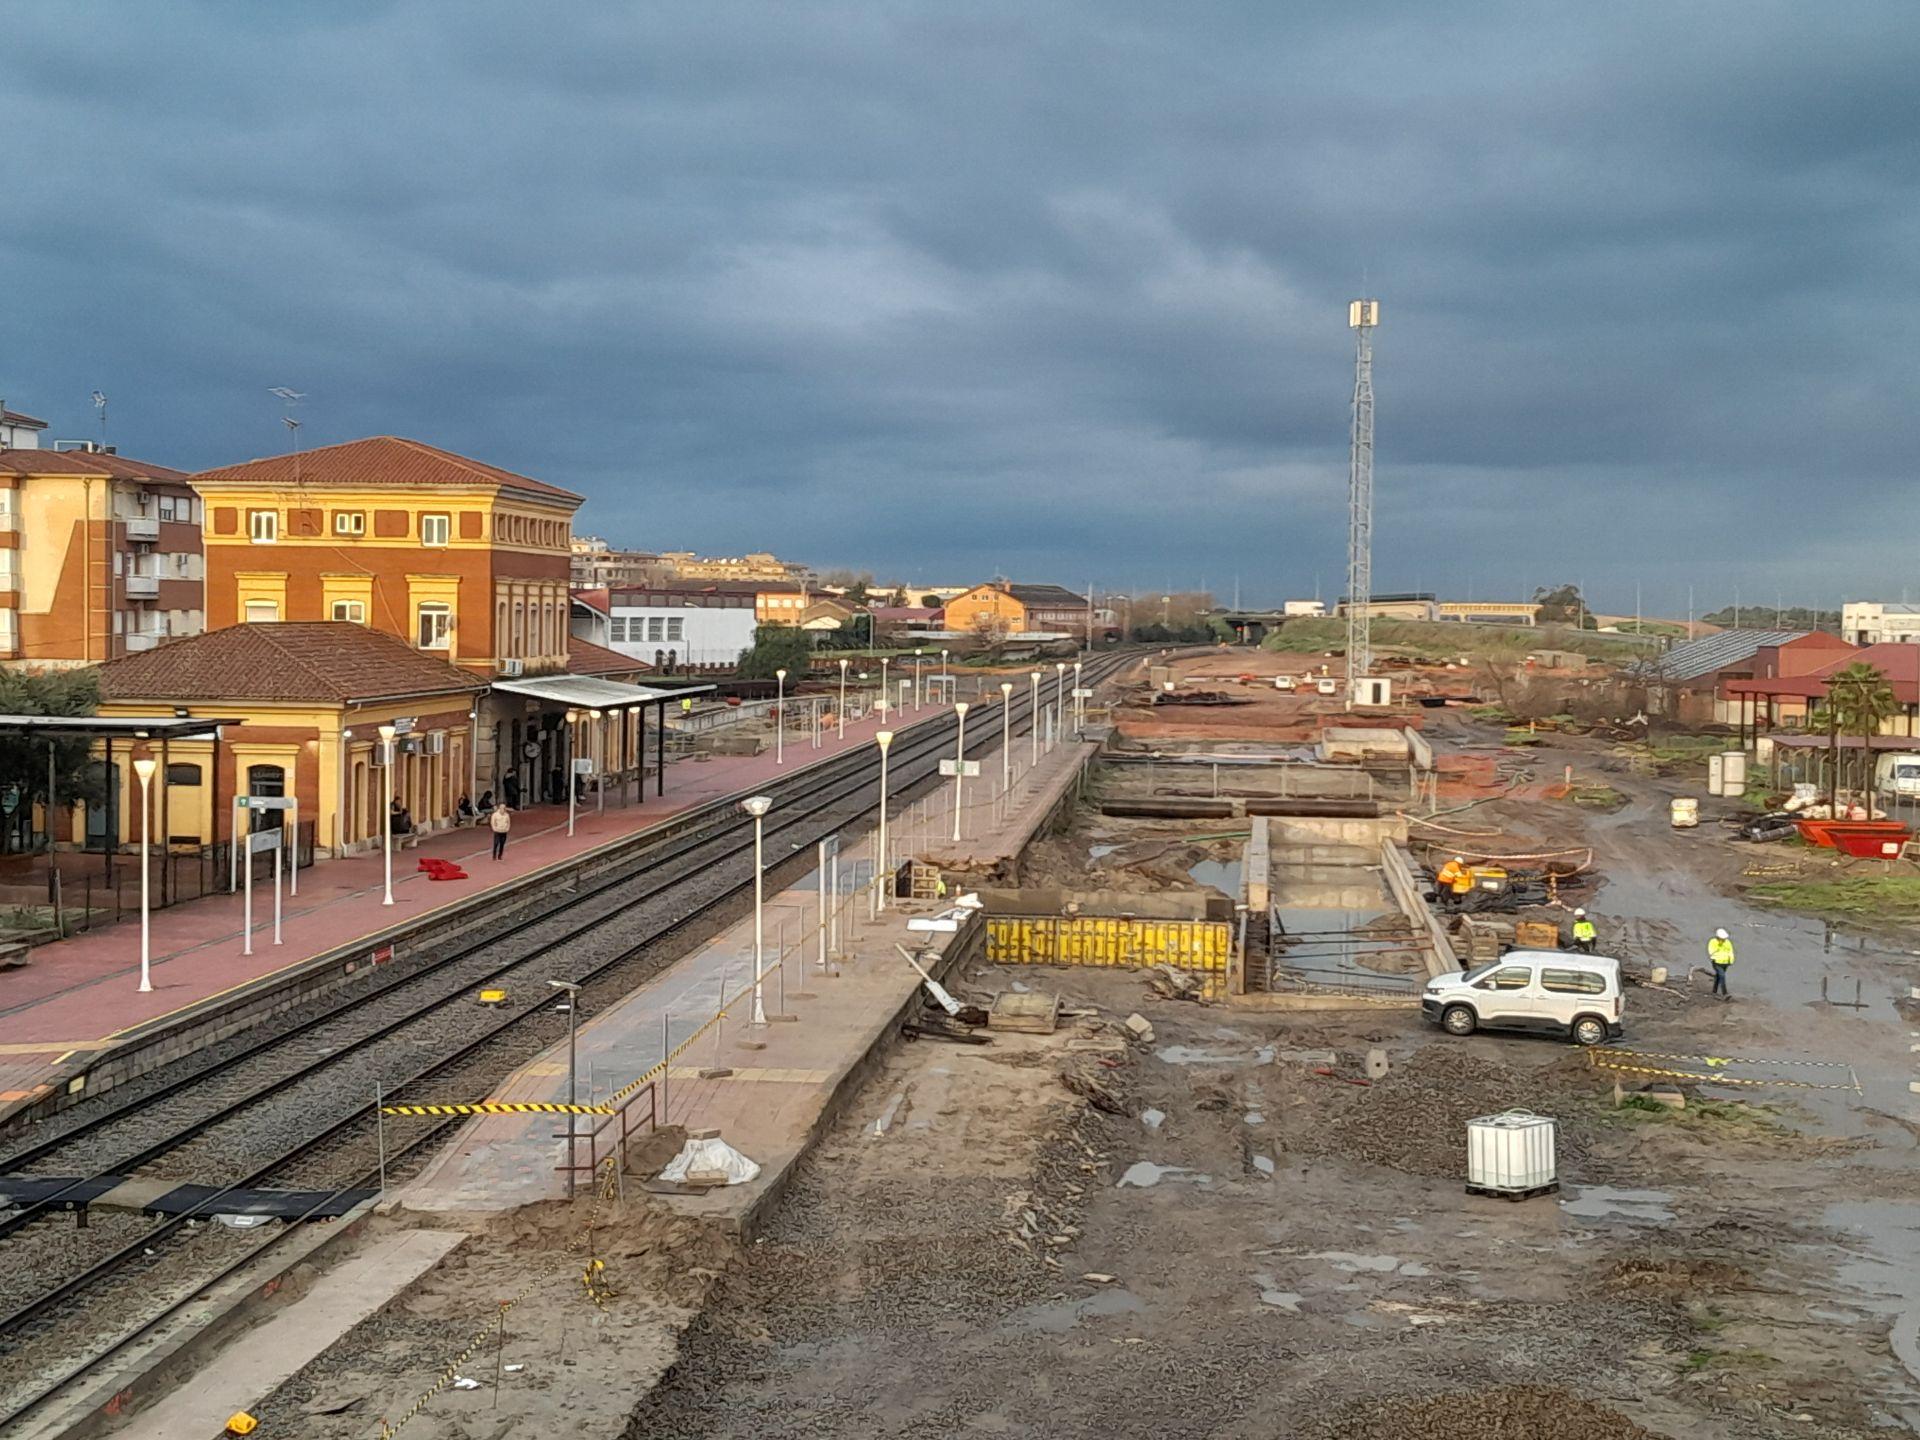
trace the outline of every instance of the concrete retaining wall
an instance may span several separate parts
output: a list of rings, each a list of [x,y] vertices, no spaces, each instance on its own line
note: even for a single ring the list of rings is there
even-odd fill
[[[1461,967],[1447,932],[1423,899],[1424,885],[1406,851],[1394,844],[1382,844],[1380,851],[1382,872],[1391,893],[1418,930],[1424,931],[1432,942],[1427,957],[1430,978],[1459,972]]]

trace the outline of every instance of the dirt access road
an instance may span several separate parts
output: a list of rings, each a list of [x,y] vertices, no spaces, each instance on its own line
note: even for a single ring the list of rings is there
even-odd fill
[[[764,1239],[713,1296],[671,1381],[637,1412],[630,1436],[876,1437],[906,1435],[1302,1437],[1306,1440],[1673,1437],[1885,1436],[1919,1428],[1920,1177],[1915,1176],[1902,957],[1823,952],[1821,927],[1747,908],[1725,895],[1730,865],[1711,831],[1677,837],[1664,826],[1668,783],[1611,776],[1631,799],[1613,816],[1510,800],[1471,823],[1555,837],[1590,834],[1607,877],[1591,908],[1636,962],[1685,967],[1705,927],[1725,923],[1741,941],[1733,1001],[1635,991],[1630,1041],[1645,1051],[1852,1059],[1868,1093],[1694,1087],[1687,1110],[1612,1106],[1610,1078],[1556,1041],[1439,1037],[1411,1015],[1267,1017],[1147,998],[1137,977],[1081,971],[978,972],[974,990],[1049,984],[1112,1022],[1137,1008],[1157,1031],[1151,1044],[1125,1044],[1113,1031],[999,1039],[991,1048],[905,1047],[814,1159]],[[1564,1194],[1513,1205],[1463,1194],[1465,1120],[1516,1105],[1559,1118]],[[1059,1077],[1101,1062],[1124,1114],[1091,1110]],[[1819,1005],[1818,973],[1865,974],[1869,1010]],[[1367,1049],[1386,1050],[1390,1073],[1361,1086]]]

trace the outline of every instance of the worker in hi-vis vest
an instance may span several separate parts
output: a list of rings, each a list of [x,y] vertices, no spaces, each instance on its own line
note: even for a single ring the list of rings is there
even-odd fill
[[[1473,889],[1472,873],[1461,856],[1454,856],[1436,871],[1436,897],[1444,909],[1450,900],[1456,903]]]
[[[1598,930],[1583,908],[1577,908],[1574,912],[1572,931],[1574,947],[1577,951],[1589,954],[1594,953]]]
[[[1713,969],[1713,993],[1730,999],[1727,983],[1727,974],[1735,960],[1734,947],[1726,929],[1720,928],[1707,943],[1707,953]]]

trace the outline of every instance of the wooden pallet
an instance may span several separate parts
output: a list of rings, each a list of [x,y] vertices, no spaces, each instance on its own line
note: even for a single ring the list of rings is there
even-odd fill
[[[1481,1186],[1469,1184],[1464,1187],[1467,1194],[1489,1198],[1498,1198],[1516,1202],[1558,1192],[1561,1188],[1558,1182],[1554,1181],[1543,1185],[1521,1190]]]

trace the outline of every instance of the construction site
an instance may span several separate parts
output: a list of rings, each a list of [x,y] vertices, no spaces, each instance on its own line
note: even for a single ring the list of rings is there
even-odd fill
[[[767,966],[737,898],[658,957],[637,991],[585,996],[581,1034],[471,1083],[495,1103],[440,1120],[431,1106],[388,1106],[379,1183],[264,1269],[239,1270],[202,1310],[34,1416],[19,1434],[199,1435],[234,1410],[273,1435],[503,1437],[562,1429],[581,1436],[1210,1435],[1260,1437],[1863,1437],[1910,1429],[1920,1417],[1920,1196],[1914,1191],[1912,943],[1784,908],[1751,891],[1771,851],[1716,822],[1748,812],[1740,798],[1698,800],[1700,825],[1669,823],[1702,786],[1687,748],[1605,719],[1518,723],[1490,697],[1486,663],[1375,658],[1395,695],[1359,712],[1320,690],[1326,654],[1230,647],[1143,657],[1038,710],[983,722],[968,766],[907,771],[891,794],[887,838],[862,821],[769,866]],[[1618,963],[1621,1013],[1596,1044],[1572,1035],[1439,1025],[1421,1003],[1430,986],[1494,975],[1530,953],[1562,966]],[[1548,1137],[1521,1181],[1483,1171],[1488,1126]],[[1706,944],[1722,928],[1738,947],[1728,998],[1713,993]],[[222,1262],[247,1233],[210,1227],[195,1242]],[[23,1345],[0,1380],[64,1364]],[[1575,915],[1591,918],[1602,962],[1574,954]],[[552,1112],[572,1093],[590,1102],[583,1130]],[[1498,675],[1510,703],[1529,680],[1525,659]],[[1464,866],[1465,889],[1435,882],[1449,861]]]

